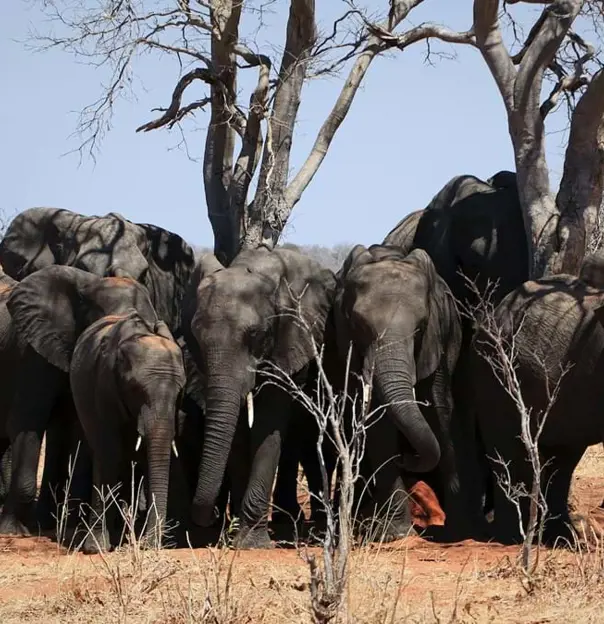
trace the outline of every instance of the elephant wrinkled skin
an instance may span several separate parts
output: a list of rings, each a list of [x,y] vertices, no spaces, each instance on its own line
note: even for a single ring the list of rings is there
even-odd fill
[[[183,332],[205,381],[205,433],[198,481],[192,512],[194,522],[202,527],[211,524],[214,518],[214,510],[238,424],[245,415],[246,396],[253,391],[254,415],[246,483],[241,509],[241,526],[234,543],[240,548],[270,547],[267,525],[271,490],[294,402],[283,389],[264,383],[263,367],[277,367],[302,385],[307,378],[314,355],[311,337],[320,348],[335,286],[335,275],[296,251],[287,249],[260,249],[241,252],[226,269],[213,256],[201,258],[183,307]]]
[[[358,244],[350,253],[338,275],[339,286],[335,304],[337,339],[342,361],[346,360],[350,344],[352,344],[352,372],[363,376],[365,383],[372,385],[372,410],[378,409],[377,416],[368,429],[366,446],[368,477],[375,474],[375,500],[379,508],[388,509],[382,534],[386,541],[407,535],[412,527],[401,467],[407,472],[426,473],[437,469],[442,490],[448,530],[456,535],[464,531],[464,512],[459,484],[457,448],[454,444],[455,425],[452,421],[451,377],[459,354],[461,331],[456,309],[448,288],[436,272],[428,254],[422,250],[415,250],[405,256],[398,248],[374,245],[368,249]],[[379,406],[385,406],[386,415],[379,411]],[[417,403],[427,401],[426,407]]]

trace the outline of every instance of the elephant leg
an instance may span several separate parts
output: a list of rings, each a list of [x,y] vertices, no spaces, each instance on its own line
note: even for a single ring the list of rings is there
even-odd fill
[[[313,420],[313,433],[307,436],[301,455],[301,461],[307,482],[310,496],[311,520],[315,527],[325,531],[327,518],[325,506],[331,504],[333,475],[336,469],[337,452],[334,444],[325,436],[322,446],[323,461],[327,478],[328,488],[325,493],[323,477],[317,445],[318,428]],[[313,419],[312,415],[308,413],[308,418]]]
[[[80,504],[90,504],[92,469],[88,450],[70,393],[65,393],[53,408],[51,419],[46,431],[46,442],[44,468],[41,487],[37,505],[37,518],[40,529],[60,528],[59,525],[74,527],[77,523]]]
[[[524,497],[518,501],[521,514],[520,519],[517,505],[510,499],[509,486],[513,488],[524,484],[525,488],[530,489],[532,481],[530,464],[527,460],[526,450],[520,440],[516,431],[510,431],[501,436],[497,436],[493,440],[490,435],[485,437],[485,446],[494,478],[493,504],[494,510],[493,533],[494,538],[501,543],[508,544],[518,543],[522,541],[519,525],[522,517],[524,527],[528,518],[529,506],[528,499]]]
[[[112,537],[117,526],[119,495],[116,489],[120,476],[125,474],[122,455],[123,451],[119,435],[110,435],[108,431],[102,432],[97,432],[98,439],[94,440],[94,448],[92,449],[93,487],[91,498],[91,507],[88,522],[88,534],[84,542],[82,550],[87,555],[112,550]]]
[[[425,410],[428,414],[432,413],[436,418],[436,423],[430,423],[437,436],[441,451],[441,457],[436,470],[440,484],[442,500],[440,502],[446,517],[444,531],[442,538],[447,541],[456,541],[468,538],[472,533],[472,524],[470,520],[470,514],[460,480],[460,460],[459,455],[462,450],[463,436],[459,423],[452,420],[453,412],[453,403],[449,380],[445,372],[441,370],[437,370],[432,380],[430,391],[430,401],[433,407],[429,407]],[[435,526],[434,532],[439,533]]]
[[[251,471],[242,505],[241,520],[241,527],[234,543],[235,547],[244,549],[273,547],[268,532],[268,517],[271,493],[280,457],[282,441],[286,433],[292,401],[285,391],[273,386],[267,386],[259,393],[255,413],[255,418],[251,433]]]
[[[2,506],[7,497],[10,484],[12,468],[12,453],[9,439],[0,441],[0,506]]]
[[[298,525],[299,521],[304,519],[302,511],[297,498],[298,470],[301,457],[301,446],[306,443],[301,424],[301,416],[298,412],[297,406],[294,406],[292,418],[282,446],[273,496],[272,517],[273,524],[291,526]]]
[[[370,482],[374,479],[373,492],[374,503],[373,520],[376,524],[369,528],[369,535],[377,541],[390,542],[414,534],[407,492],[404,484],[399,466],[400,451],[399,438],[396,428],[387,415],[383,414],[370,424],[367,430],[366,447],[371,474],[367,476]]]
[[[12,447],[12,474],[9,492],[0,517],[0,534],[29,535],[34,522],[34,514],[37,489],[37,474],[42,438],[56,400],[66,382],[65,374],[48,363],[29,347],[24,357],[10,414],[7,427]],[[32,392],[32,380],[38,380],[38,384]]]
[[[573,529],[568,507],[568,499],[573,473],[585,450],[584,448],[547,448],[542,452],[543,462],[546,466],[543,472],[541,488],[545,490],[547,509],[547,517],[544,528],[543,538],[545,543],[553,545],[557,543],[572,545],[574,541]]]
[[[491,471],[486,456],[483,442],[479,434],[477,422],[476,405],[469,399],[473,392],[472,386],[473,380],[468,359],[469,344],[462,351],[453,375],[452,386],[453,401],[452,428],[453,443],[457,450],[458,470],[461,490],[465,497],[465,507],[472,537],[476,539],[486,539],[490,531],[485,515],[493,509],[493,487]]]

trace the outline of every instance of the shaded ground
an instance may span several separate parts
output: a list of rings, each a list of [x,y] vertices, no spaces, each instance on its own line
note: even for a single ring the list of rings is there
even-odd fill
[[[152,623],[209,622],[310,622],[309,572],[304,557],[313,554],[321,560],[319,549],[239,552],[215,549],[189,549],[155,552],[130,547],[109,555],[89,557],[66,553],[48,538],[13,539],[1,538],[0,543],[0,623],[25,622],[148,622]],[[349,568],[350,580],[346,603],[349,622],[525,622],[604,622],[600,598],[604,580],[604,547],[597,542],[578,552],[543,550],[538,571],[530,591],[516,564],[518,548],[471,542],[442,546],[414,537],[393,544],[361,548],[354,553]],[[601,446],[591,448],[576,472],[572,494],[573,505],[581,513],[598,506],[604,496],[604,454]]]

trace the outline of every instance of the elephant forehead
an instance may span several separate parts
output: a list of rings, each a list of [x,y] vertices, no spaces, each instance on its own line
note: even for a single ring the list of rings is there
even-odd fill
[[[153,335],[144,335],[139,337],[137,342],[146,349],[149,349],[168,352],[174,355],[180,354],[180,349],[176,343],[161,336]]]

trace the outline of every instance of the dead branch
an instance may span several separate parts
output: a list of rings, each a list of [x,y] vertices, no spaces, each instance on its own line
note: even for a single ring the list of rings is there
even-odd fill
[[[359,88],[372,62],[384,48],[383,37],[387,36],[394,37],[391,33],[408,15],[411,10],[424,0],[392,0],[388,19],[377,25],[371,25],[371,35],[354,64],[332,109],[320,130],[311,151],[298,172],[287,188],[285,195],[285,203],[289,214],[318,170],[326,155],[337,131],[350,109]],[[454,34],[446,28],[434,25],[425,25],[412,30],[410,34],[397,35],[397,39],[404,38],[396,47],[401,49],[419,40],[439,36],[455,38]],[[459,39],[469,43],[472,39],[471,34],[459,34]]]
[[[209,70],[201,68],[196,69],[184,75],[178,82],[173,92],[171,103],[162,116],[137,128],[135,132],[145,132],[165,126],[171,127],[187,114],[196,108],[202,108],[209,102],[209,98],[205,98],[194,105],[188,105],[185,110],[181,108],[181,103],[184,92],[188,86],[196,80],[201,80],[208,84],[214,83],[217,79],[215,75]]]

